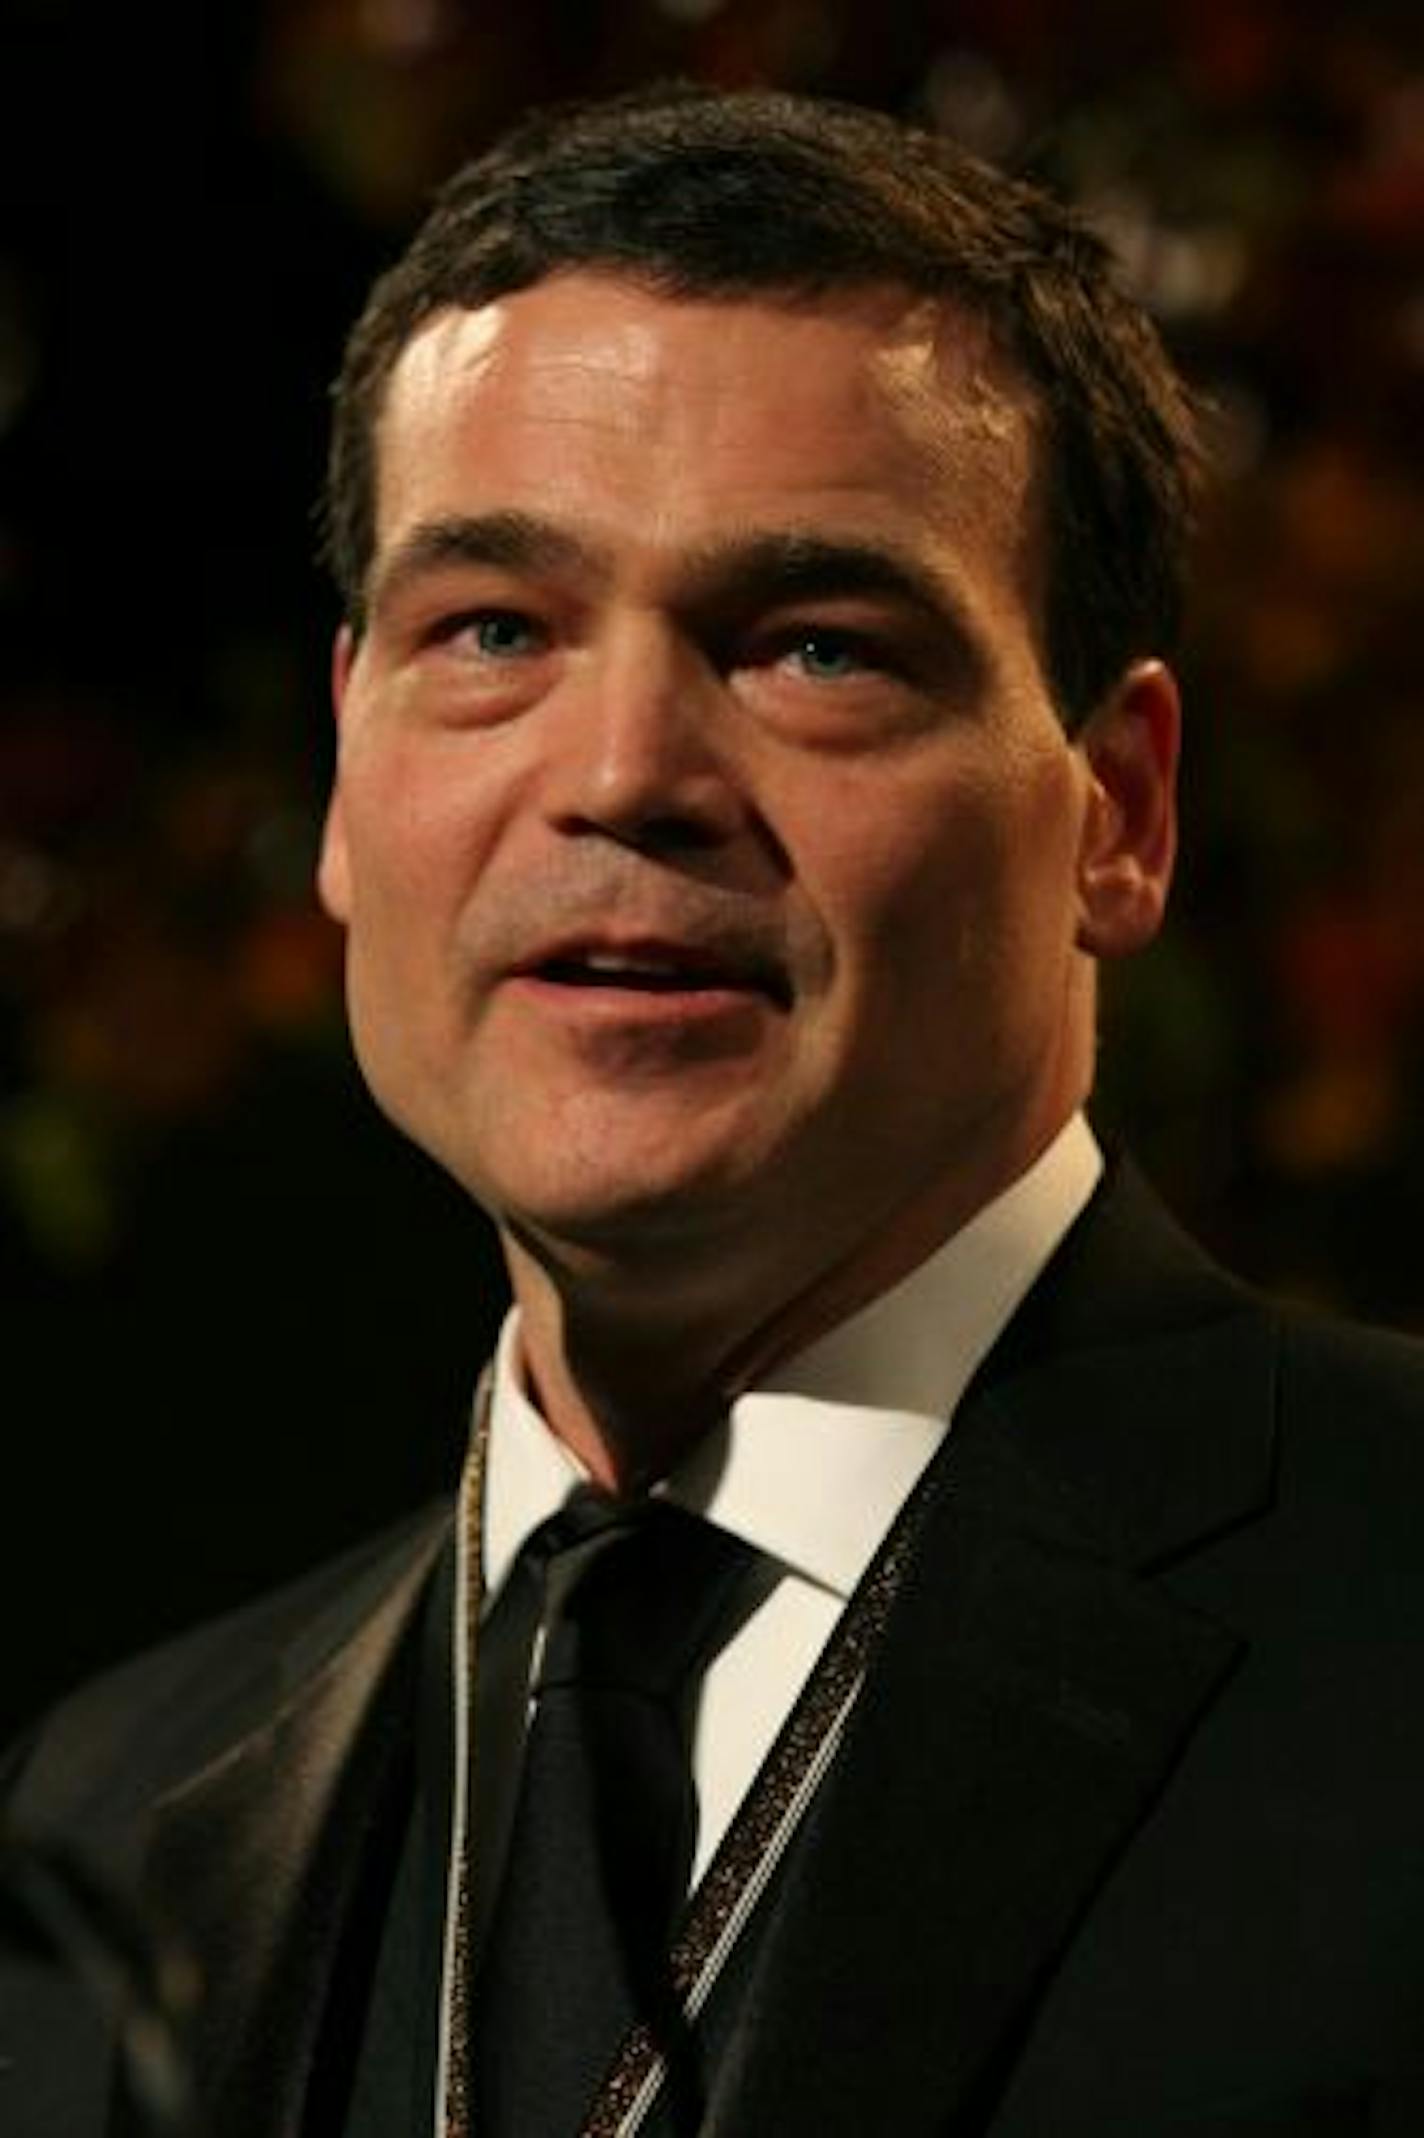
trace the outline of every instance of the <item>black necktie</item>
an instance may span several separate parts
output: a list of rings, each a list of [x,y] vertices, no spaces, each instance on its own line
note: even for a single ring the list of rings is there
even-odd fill
[[[684,1728],[685,1690],[735,1581],[754,1556],[740,1541],[663,1501],[620,1505],[590,1489],[579,1492],[525,1549],[543,1559],[547,1587],[565,1554],[582,1553],[563,1603],[546,1632],[504,1876],[475,1988],[475,2058],[484,2138],[574,2138],[627,2027],[646,2023],[664,2053],[678,2130],[695,2128],[700,2091],[667,1961],[674,1924],[686,1894],[697,1817]]]

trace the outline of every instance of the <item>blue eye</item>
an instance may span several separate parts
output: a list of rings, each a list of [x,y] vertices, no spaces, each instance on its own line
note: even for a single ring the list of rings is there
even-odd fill
[[[461,624],[462,635],[467,634],[479,654],[492,659],[506,659],[518,657],[538,649],[542,642],[541,630],[529,618],[514,610],[490,609],[466,617]]]
[[[827,628],[799,632],[787,648],[787,655],[811,681],[832,682],[863,672],[870,663],[864,644],[854,633]]]

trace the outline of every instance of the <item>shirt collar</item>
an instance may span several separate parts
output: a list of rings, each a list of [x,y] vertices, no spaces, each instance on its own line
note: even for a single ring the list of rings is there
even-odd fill
[[[495,1356],[483,1508],[483,1578],[487,1602],[497,1596],[524,1542],[538,1525],[558,1509],[575,1485],[586,1480],[584,1467],[549,1429],[526,1393],[521,1368],[517,1309],[510,1309],[502,1327]]]
[[[839,1597],[853,1591],[900,1506],[941,1441],[968,1382],[1095,1188],[1102,1169],[1101,1153],[1084,1118],[1078,1113],[1028,1171],[899,1283],[735,1399],[728,1417],[671,1473],[662,1490]],[[496,1355],[485,1507],[484,1566],[487,1598],[496,1595],[527,1535],[558,1506],[585,1472],[544,1423],[524,1392],[518,1368],[517,1313],[510,1313]]]

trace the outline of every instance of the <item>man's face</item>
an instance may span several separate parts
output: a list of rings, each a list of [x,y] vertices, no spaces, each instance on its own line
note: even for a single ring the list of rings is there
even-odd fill
[[[1089,753],[1065,737],[1041,668],[1033,410],[974,322],[892,291],[810,304],[675,300],[606,274],[568,273],[478,311],[443,313],[416,335],[395,367],[379,428],[377,526],[366,633],[338,648],[339,769],[321,876],[328,907],[349,926],[349,994],[358,1055],[383,1106],[539,1257],[576,1268],[611,1256],[781,1304],[902,1235],[948,1230],[1017,1174],[1084,1093],[1091,1047],[1091,904],[1111,815]]]

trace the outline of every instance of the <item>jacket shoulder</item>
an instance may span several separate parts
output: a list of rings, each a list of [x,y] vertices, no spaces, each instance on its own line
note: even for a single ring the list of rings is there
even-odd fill
[[[284,1585],[109,1669],[62,1700],[27,1736],[9,1759],[1,1807],[11,1828],[98,1843],[104,1830],[122,1829],[132,1814],[261,1720],[341,1646],[404,1573],[449,1526],[450,1509],[443,1505],[423,1511]]]
[[[1373,1580],[1393,1561],[1410,1570],[1412,1590],[1422,1593],[1418,1541],[1424,1516],[1424,1343],[1401,1334],[1284,1308],[1279,1314],[1279,1408],[1282,1425],[1280,1484],[1283,1498],[1312,1509],[1329,1526],[1344,1565],[1353,1542],[1362,1578]]]
[[[1397,1331],[1332,1317],[1301,1308],[1276,1307],[1281,1329],[1286,1394],[1296,1403],[1330,1405],[1359,1396],[1373,1404],[1399,1408],[1406,1420],[1419,1421],[1424,1392],[1424,1339]]]

